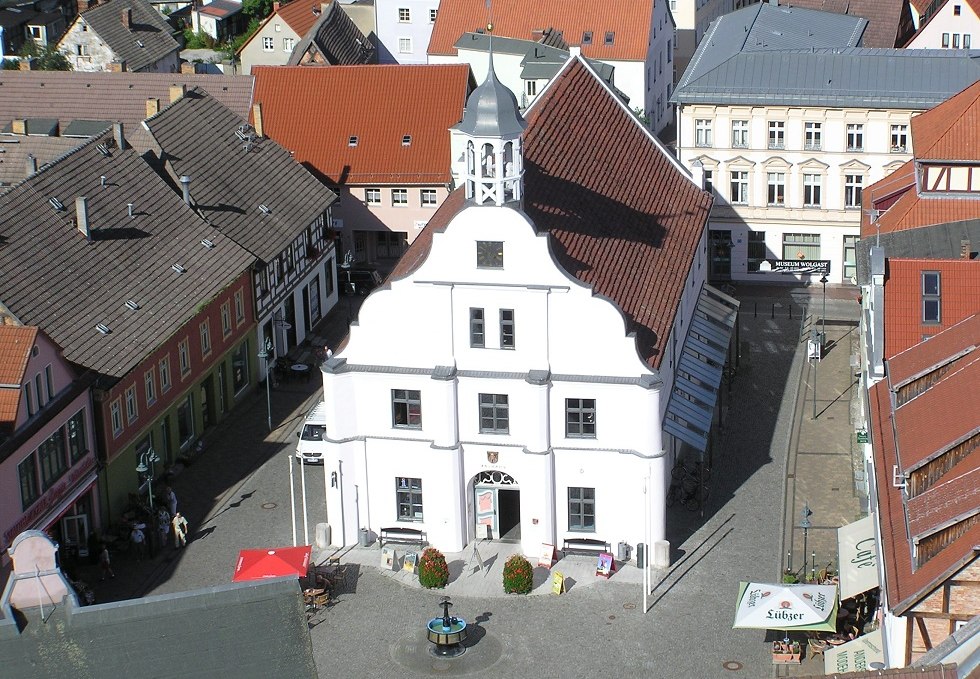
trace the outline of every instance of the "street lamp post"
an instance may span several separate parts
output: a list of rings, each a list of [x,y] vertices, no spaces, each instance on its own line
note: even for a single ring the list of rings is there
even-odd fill
[[[803,551],[804,559],[804,564],[803,571],[805,577],[808,534],[808,530],[812,527],[812,524],[809,517],[813,514],[806,501],[804,507],[801,512],[801,520],[799,527],[803,529],[804,535]]]
[[[135,470],[140,474],[146,474],[148,489],[148,494],[149,508],[152,515],[153,508],[153,498],[152,485],[155,467],[154,463],[160,460],[152,447],[140,454],[139,462]]]
[[[271,338],[266,338],[266,343],[262,350],[258,354],[258,358],[266,360],[266,380],[267,402],[267,422],[270,433],[273,429],[272,425],[271,404],[271,372],[269,362],[273,354],[273,350]]]
[[[823,347],[826,340],[825,328],[826,318],[826,286],[829,281],[825,273],[819,281],[822,285],[823,289],[822,313],[821,326],[821,354],[822,356]]]

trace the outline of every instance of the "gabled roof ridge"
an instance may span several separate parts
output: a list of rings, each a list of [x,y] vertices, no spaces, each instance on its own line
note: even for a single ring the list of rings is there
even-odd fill
[[[65,159],[77,153],[81,152],[91,145],[96,144],[105,137],[112,135],[112,127],[99,134],[86,140],[60,156],[39,166],[36,172],[23,178],[10,186],[6,187],[6,192],[11,192],[27,182],[43,173]],[[3,194],[0,194],[1,199]]]
[[[30,359],[30,352],[37,339],[40,329],[35,325],[0,325],[0,344],[19,341],[22,336],[29,340],[26,345],[22,362],[19,352],[17,356],[17,364],[12,364],[8,362],[2,368],[3,372],[12,376],[16,375],[20,378],[17,383],[12,382],[0,384],[0,388],[15,388],[19,390]],[[11,341],[10,335],[16,335]]]

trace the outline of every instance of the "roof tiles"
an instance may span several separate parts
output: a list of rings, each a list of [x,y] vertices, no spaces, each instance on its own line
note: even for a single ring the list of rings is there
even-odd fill
[[[562,32],[564,41],[570,45],[581,45],[583,56],[600,60],[645,61],[648,53],[653,16],[654,0],[608,0],[599,8],[589,0],[495,0],[490,11],[485,0],[441,0],[438,15],[432,30],[428,50],[428,55],[456,55],[455,43],[465,33],[484,30],[492,16],[493,34],[508,37],[540,41],[545,30],[552,28]],[[586,32],[591,33],[591,43],[586,44],[583,38]],[[612,44],[607,44],[606,33],[613,33]]]
[[[273,21],[277,17],[289,25],[298,36],[303,37],[310,29],[321,15],[321,0],[316,0],[312,2],[301,0],[295,0],[282,5],[279,9],[271,18]]]
[[[430,184],[451,182],[449,128],[461,120],[471,81],[468,65],[365,65],[322,68],[257,66],[251,69],[256,79],[254,102],[261,103],[264,133],[294,153],[294,158],[335,184]],[[399,105],[379,104],[390,101],[392,91],[399,93]],[[412,136],[409,146],[402,143],[405,135]]]
[[[150,66],[168,55],[179,51],[180,46],[173,36],[174,29],[153,6],[143,0],[109,0],[85,11],[80,16],[107,45],[118,58],[125,61],[127,70],[135,72]],[[123,12],[130,10],[132,19],[130,26],[123,22]]]
[[[911,127],[916,159],[968,161],[980,162],[980,79],[939,106],[912,118]]]
[[[28,361],[37,336],[38,328],[33,326],[22,326],[0,325],[0,384],[15,385],[21,385]]]
[[[868,47],[894,48],[903,46],[914,29],[911,13],[906,2],[894,0],[780,0],[780,6],[791,6],[861,17],[868,20],[868,26],[863,36],[862,45]]]
[[[893,386],[899,386],[928,371],[945,364],[965,351],[971,351],[980,345],[980,313],[976,313],[966,319],[955,324],[931,338],[929,342],[920,343],[891,357],[888,364],[890,380]]]

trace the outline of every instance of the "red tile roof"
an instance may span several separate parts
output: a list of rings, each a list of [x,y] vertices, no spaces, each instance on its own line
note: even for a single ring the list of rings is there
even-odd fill
[[[885,301],[885,358],[889,358],[918,344],[925,338],[933,335],[980,311],[980,260],[951,259],[889,259],[884,289]],[[925,324],[921,322],[922,312],[921,275],[922,271],[939,271],[941,280],[941,324]]]
[[[565,42],[571,45],[581,45],[584,31],[593,32],[591,45],[582,45],[582,55],[599,60],[646,61],[653,17],[654,0],[608,0],[599,6],[589,0],[495,0],[489,12],[485,0],[441,0],[438,15],[431,34],[428,50],[428,55],[456,55],[455,44],[463,34],[485,28],[492,12],[493,35],[529,40],[541,40],[543,30],[553,28],[562,32]],[[610,46],[604,43],[607,32],[615,34]]]
[[[34,326],[18,326],[0,325],[0,431],[9,430],[16,421],[23,381],[27,365],[38,334],[38,328]]]
[[[911,12],[906,1],[899,0],[781,0],[779,4],[864,18],[869,22],[862,38],[862,47],[887,48],[901,47],[914,32]]]
[[[976,313],[931,338],[928,342],[918,344],[893,356],[888,363],[890,381],[893,387],[898,387],[929,371],[956,359],[965,351],[971,351],[980,346],[980,313]]]
[[[905,473],[908,469],[907,459],[922,459],[924,450],[937,444],[924,431],[941,429],[952,420],[941,413],[954,411],[961,421],[955,425],[962,440],[966,429],[975,429],[979,421],[978,407],[967,404],[980,402],[980,349],[974,348],[957,369],[940,374],[931,386],[894,411],[889,386],[893,385],[890,364],[888,378],[869,389],[870,413],[882,540],[879,551],[885,571],[885,584],[894,613],[900,615],[967,563],[975,559],[975,545],[980,544],[980,522],[969,522],[980,510],[977,478],[980,467],[980,449],[975,448],[923,492],[906,501],[904,489],[893,486],[893,468]],[[922,538],[958,524],[962,531],[930,558],[919,564],[914,560],[912,538]],[[956,352],[956,343],[941,335],[910,350],[932,352],[937,342]],[[964,407],[973,409],[964,413]]]
[[[938,106],[912,118],[911,127],[915,155],[917,159],[937,160],[980,161],[980,80],[973,84]]]
[[[565,270],[619,306],[627,319],[627,332],[636,332],[638,352],[651,367],[660,367],[664,344],[672,326],[699,241],[704,234],[712,197],[696,187],[661,145],[648,134],[580,59],[573,59],[530,108],[525,136],[525,212],[540,232],[550,234],[555,257]],[[413,270],[428,254],[432,232],[443,229],[466,204],[460,188],[446,200],[408,250],[392,275],[399,278]]]
[[[466,98],[471,88],[471,78],[468,65],[360,65],[323,68],[255,66],[252,70],[255,80],[254,102],[261,103],[264,133],[294,153],[294,158],[333,184],[442,184],[451,182],[449,128],[461,120]],[[404,135],[411,135],[411,145],[402,145]],[[357,137],[356,147],[348,144],[351,137]]]
[[[286,4],[282,5],[279,10],[270,17],[271,21],[277,17],[286,23],[301,38],[305,35],[320,16],[321,0],[308,1],[304,0],[294,0]]]

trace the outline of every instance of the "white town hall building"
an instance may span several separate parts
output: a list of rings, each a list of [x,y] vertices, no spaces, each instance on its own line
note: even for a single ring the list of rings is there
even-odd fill
[[[578,537],[635,545],[665,539],[665,495],[672,461],[685,445],[704,450],[737,303],[706,286],[706,226],[711,200],[579,56],[570,59],[522,119],[514,95],[497,81],[493,69],[468,99],[463,119],[452,131],[457,186],[403,257],[387,282],[366,299],[346,341],[323,367],[328,473],[337,480],[327,491],[333,544],[355,544],[359,529],[406,527],[425,531],[429,543],[451,553],[486,535],[520,542],[525,554],[539,554],[541,545]]]

